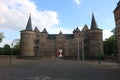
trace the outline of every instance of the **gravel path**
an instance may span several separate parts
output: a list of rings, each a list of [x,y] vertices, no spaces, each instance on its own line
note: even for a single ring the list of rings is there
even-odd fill
[[[13,65],[0,65],[0,80],[120,80],[120,70],[118,66],[118,64],[113,63],[103,62],[99,65],[98,63],[97,65],[97,61],[83,61],[85,62],[79,61],[80,62],[73,60],[68,60],[56,59],[52,60],[48,59],[50,60],[26,60],[24,61],[22,60],[17,63],[18,62],[11,64]]]

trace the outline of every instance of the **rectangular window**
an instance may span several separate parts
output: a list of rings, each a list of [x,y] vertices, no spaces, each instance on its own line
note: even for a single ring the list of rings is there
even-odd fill
[[[39,40],[36,40],[36,44],[40,43],[39,42]]]
[[[39,44],[39,40],[36,40],[35,43],[38,44]]]

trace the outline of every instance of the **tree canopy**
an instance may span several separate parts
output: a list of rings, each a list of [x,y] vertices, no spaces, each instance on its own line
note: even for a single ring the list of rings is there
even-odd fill
[[[4,48],[4,53],[5,55],[9,55],[11,50],[10,47],[10,45],[9,44],[5,44],[3,50]]]
[[[12,52],[12,55],[19,55],[19,47],[20,43],[19,45],[20,40],[18,39],[14,39],[11,45],[11,48],[9,44],[5,44],[3,48],[1,46],[0,51],[0,55],[11,55]]]
[[[110,32],[113,32],[113,35],[106,39],[105,40],[103,43],[104,45],[104,51],[105,55],[116,55],[117,53],[117,46],[116,42],[115,29],[114,29]]]

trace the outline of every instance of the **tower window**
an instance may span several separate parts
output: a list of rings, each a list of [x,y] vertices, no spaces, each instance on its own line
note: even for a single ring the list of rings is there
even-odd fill
[[[39,42],[39,40],[36,40],[36,44],[40,43]]]

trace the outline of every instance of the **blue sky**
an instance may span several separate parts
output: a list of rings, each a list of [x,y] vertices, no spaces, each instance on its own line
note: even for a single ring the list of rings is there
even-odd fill
[[[36,5],[41,6],[43,7],[38,7],[39,10],[53,10],[57,12],[58,13],[58,17],[60,21],[60,26],[65,27],[71,27],[69,28],[76,26],[81,26],[81,27],[85,25],[83,24],[88,24],[89,26],[91,22],[91,18],[92,12],[93,12],[97,21],[99,26],[102,28],[107,27],[106,29],[108,28],[109,30],[108,25],[111,28],[113,28],[114,24],[113,22],[114,22],[113,16],[114,17],[112,12],[116,6],[117,0],[104,0],[106,1],[98,0],[80,0],[80,4],[75,3],[74,0],[56,0],[52,1],[48,0],[35,0]],[[111,21],[108,19],[112,19]],[[103,26],[104,24],[105,26]],[[99,21],[101,22],[98,22]],[[105,24],[106,22],[106,25]]]
[[[14,39],[16,39],[20,38],[20,30],[24,30],[26,26],[29,15],[31,12],[32,18],[33,29],[36,25],[41,32],[45,27],[48,31],[48,33],[59,33],[60,29],[63,33],[69,33],[71,34],[74,29],[74,28],[78,27],[81,29],[83,28],[86,23],[89,27],[90,29],[92,13],[94,13],[95,18],[99,28],[103,29],[103,39],[108,38],[108,37],[113,34],[110,32],[115,26],[113,10],[114,10],[119,0],[0,0],[0,11],[1,9],[0,16],[0,32],[3,32],[5,36],[2,43],[0,43],[0,46],[2,46],[5,44],[11,44]]]

